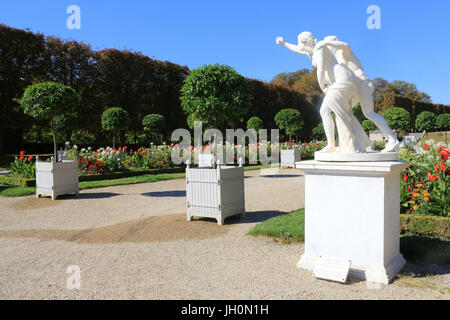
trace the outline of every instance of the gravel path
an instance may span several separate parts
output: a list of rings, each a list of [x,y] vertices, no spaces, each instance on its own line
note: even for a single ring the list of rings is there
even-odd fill
[[[303,251],[303,244],[280,245],[267,238],[255,238],[247,235],[248,230],[257,223],[304,206],[304,178],[299,170],[281,169],[275,176],[261,176],[259,171],[247,171],[245,182],[247,215],[244,219],[230,218],[223,227],[211,221],[185,222],[185,180],[181,179],[145,184],[121,186],[81,191],[80,197],[54,201],[32,197],[12,198],[0,198],[0,298],[5,299],[255,299],[450,299],[450,267],[408,265],[402,275],[390,286],[376,286],[363,282],[349,282],[345,285],[314,279],[309,272],[296,268],[296,264]],[[67,289],[67,281],[71,274],[66,272],[70,265],[79,266],[81,273],[81,289]],[[425,277],[407,277],[408,271],[432,274]]]

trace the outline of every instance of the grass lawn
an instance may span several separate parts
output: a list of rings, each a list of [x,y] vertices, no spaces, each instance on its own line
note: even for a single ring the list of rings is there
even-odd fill
[[[416,263],[435,264],[450,264],[450,241],[445,241],[435,238],[431,238],[415,236],[406,236],[400,236],[400,251],[407,261]],[[271,237],[276,241],[283,243],[300,242],[304,242],[304,208],[270,219],[258,224],[247,233],[254,236],[266,236]]]
[[[117,179],[110,179],[91,181],[85,181],[79,182],[79,190],[122,185],[142,183],[148,183],[167,180],[173,179],[184,178],[186,173],[170,173],[168,174],[147,174],[143,175]],[[0,185],[0,196],[9,197],[15,197],[31,195],[35,193],[36,191],[35,187],[13,187],[4,185]],[[262,168],[269,168],[270,164],[266,165],[257,165],[244,167],[244,171],[258,170]]]
[[[304,209],[300,209],[274,218],[269,219],[263,222],[258,224],[253,228],[249,232],[250,235],[257,236],[266,236],[273,237],[275,241],[279,241],[283,243],[300,242],[304,242]]]

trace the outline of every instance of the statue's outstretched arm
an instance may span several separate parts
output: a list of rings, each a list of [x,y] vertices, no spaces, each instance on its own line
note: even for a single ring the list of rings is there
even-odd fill
[[[285,42],[282,37],[277,37],[276,42],[279,45],[285,46],[288,49],[296,53],[298,53],[310,57],[310,53],[306,50],[304,45],[300,43],[301,44],[296,45],[289,43]]]

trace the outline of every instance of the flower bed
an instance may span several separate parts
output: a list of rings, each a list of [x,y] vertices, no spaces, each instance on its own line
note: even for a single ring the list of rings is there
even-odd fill
[[[83,177],[94,176],[102,176],[102,179],[108,177],[108,174],[118,173],[122,176],[124,172],[133,171],[132,176],[137,174],[138,171],[142,172],[157,169],[164,170],[180,166],[174,164],[171,159],[172,152],[181,154],[182,151],[177,144],[165,145],[167,144],[157,145],[152,144],[148,147],[141,147],[136,150],[130,149],[126,146],[115,149],[108,147],[101,148],[94,150],[90,147],[79,150],[76,145],[71,146],[67,141],[63,157],[65,159],[73,159],[77,156],[80,180],[83,181]],[[321,141],[312,141],[300,143],[282,142],[278,144],[272,144],[268,142],[247,145],[243,150],[241,145],[233,145],[226,144],[221,148],[228,154],[232,154],[231,158],[234,163],[237,163],[237,158],[245,156],[245,164],[261,164],[260,152],[267,154],[267,161],[273,155],[279,159],[280,150],[291,149],[300,150],[302,159],[308,159],[313,158],[315,151],[319,151],[325,146],[325,142]],[[11,177],[16,177],[27,178],[33,180],[35,176],[35,161],[34,157],[25,155],[25,151],[21,151],[20,157],[16,157],[15,161],[11,165]],[[212,153],[212,145],[207,145],[199,147],[188,147],[191,152],[191,163],[194,163],[194,156],[196,152],[200,153]],[[34,184],[34,181],[23,182],[16,179],[8,179],[10,185],[30,186]]]
[[[401,213],[408,213],[420,215],[429,215],[449,217],[450,197],[448,192],[448,188],[450,181],[449,154],[449,146],[442,143],[435,143],[431,140],[427,140],[423,146],[419,145],[412,147],[405,147],[400,150],[400,159],[409,162],[410,166],[402,172],[401,187]]]

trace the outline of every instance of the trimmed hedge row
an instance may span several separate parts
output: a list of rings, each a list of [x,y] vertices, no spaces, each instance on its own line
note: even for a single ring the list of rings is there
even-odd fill
[[[415,122],[418,115],[424,111],[428,111],[438,115],[445,113],[450,113],[450,106],[441,104],[436,104],[429,102],[417,100],[410,99],[404,96],[390,92],[382,94],[380,101],[381,100],[376,111],[382,113],[387,110],[395,107],[399,107],[404,109],[410,113],[412,130],[415,130]]]
[[[401,234],[408,235],[417,236],[421,236],[434,238],[438,238],[442,240],[450,240],[450,218],[443,217],[425,216],[405,214],[400,214],[400,228]]]

